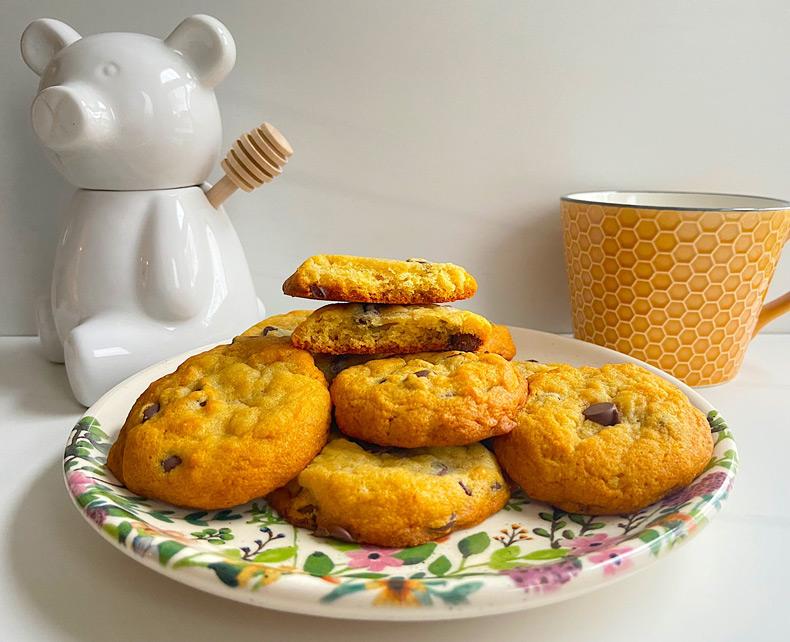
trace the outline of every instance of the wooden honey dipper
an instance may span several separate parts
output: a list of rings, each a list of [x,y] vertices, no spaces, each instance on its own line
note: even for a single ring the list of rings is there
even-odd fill
[[[232,148],[221,162],[221,166],[225,174],[206,194],[211,205],[216,209],[239,188],[246,192],[250,192],[265,183],[269,182],[282,173],[282,169],[293,154],[293,150],[287,140],[275,127],[265,122],[262,126],[244,134],[234,142]]]

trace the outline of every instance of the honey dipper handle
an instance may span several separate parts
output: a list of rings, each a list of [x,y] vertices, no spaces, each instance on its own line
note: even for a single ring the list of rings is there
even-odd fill
[[[210,188],[206,194],[208,201],[214,209],[218,209],[237,189],[237,187],[227,175],[224,175],[215,185]]]
[[[238,187],[246,192],[250,192],[280,175],[284,167],[293,153],[293,149],[281,133],[271,124],[266,123],[239,137],[221,163],[225,176],[207,192],[207,199],[216,210]]]

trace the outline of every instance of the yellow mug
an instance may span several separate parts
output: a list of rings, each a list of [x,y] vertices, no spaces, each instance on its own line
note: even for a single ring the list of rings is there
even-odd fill
[[[762,305],[790,228],[790,202],[768,198],[735,195],[675,192],[605,192],[576,193],[561,198],[564,244],[576,338],[611,348],[645,361],[696,387],[730,381],[737,373],[751,337],[767,323],[790,309],[790,293]]]

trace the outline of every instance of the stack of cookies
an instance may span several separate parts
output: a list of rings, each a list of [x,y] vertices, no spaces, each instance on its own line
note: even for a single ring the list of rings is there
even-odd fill
[[[400,546],[419,544],[482,521],[505,505],[510,493],[494,456],[477,441],[509,432],[527,395],[526,379],[508,360],[516,351],[507,328],[494,326],[481,316],[441,304],[473,296],[477,283],[462,267],[416,259],[400,261],[339,256],[316,256],[303,263],[284,285],[284,292],[293,296],[336,301],[309,314],[292,331],[292,344],[311,352],[328,379],[338,434],[294,482],[270,495],[269,502],[291,522],[320,532],[381,545]],[[264,322],[284,336],[286,319],[270,319]],[[260,324],[248,334],[265,332]]]
[[[415,546],[481,522],[506,504],[510,492],[500,465],[530,496],[576,513],[615,514],[636,510],[691,482],[706,466],[713,446],[705,417],[673,385],[635,365],[625,364],[595,368],[513,361],[515,347],[508,331],[478,315],[442,305],[474,295],[477,283],[462,267],[413,259],[404,261],[323,255],[310,258],[283,284],[286,295],[335,302],[313,311],[299,310],[266,319],[227,344],[186,360],[176,372],[153,383],[134,405],[108,458],[109,469],[134,493],[200,509],[225,508],[263,496],[286,520],[324,536],[384,546]],[[493,437],[493,453],[479,442]]]

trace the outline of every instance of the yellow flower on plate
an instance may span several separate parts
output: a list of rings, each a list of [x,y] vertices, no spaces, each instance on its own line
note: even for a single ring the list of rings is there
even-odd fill
[[[424,583],[419,580],[414,579],[394,578],[385,579],[370,581],[365,585],[366,590],[375,590],[380,589],[380,591],[373,601],[373,605],[410,606],[420,606],[420,601],[414,593],[426,593],[426,588]]]

